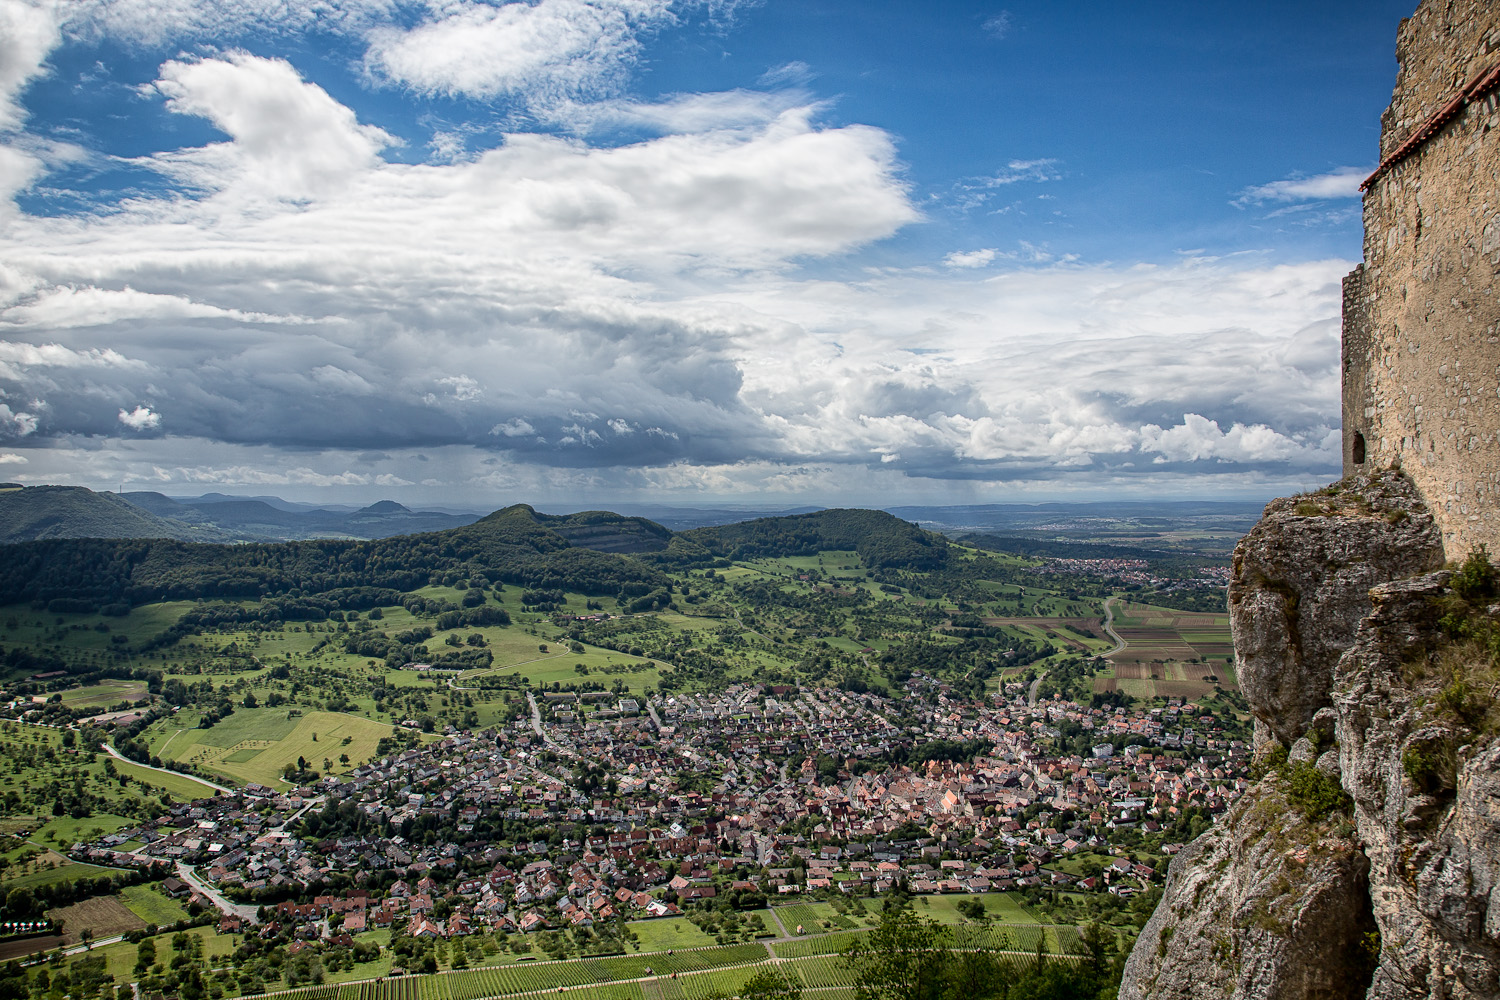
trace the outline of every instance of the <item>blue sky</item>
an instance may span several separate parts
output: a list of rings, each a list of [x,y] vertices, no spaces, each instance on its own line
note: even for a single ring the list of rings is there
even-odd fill
[[[308,499],[467,503],[755,500],[774,503],[946,503],[1113,496],[1266,497],[1337,476],[1337,281],[1360,257],[1358,182],[1374,163],[1401,4],[800,3],[656,0],[317,0],[0,0],[0,478],[185,493],[252,490]]]

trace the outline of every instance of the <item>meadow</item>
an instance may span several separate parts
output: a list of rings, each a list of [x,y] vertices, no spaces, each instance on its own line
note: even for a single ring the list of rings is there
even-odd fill
[[[168,897],[155,882],[124,887],[118,895],[119,900],[134,914],[145,923],[167,926],[187,917],[187,912],[180,902]]]
[[[209,729],[184,728],[168,718],[149,731],[153,751],[162,758],[202,768],[240,784],[253,782],[272,787],[289,787],[282,777],[283,768],[301,758],[320,772],[325,758],[333,765],[326,773],[343,773],[373,756],[379,739],[391,733],[395,726],[343,713],[277,708],[241,708]]]

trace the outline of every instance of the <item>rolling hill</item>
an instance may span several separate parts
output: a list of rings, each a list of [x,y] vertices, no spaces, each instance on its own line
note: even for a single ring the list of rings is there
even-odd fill
[[[474,523],[478,516],[432,511],[414,511],[395,501],[385,500],[354,511],[293,505],[267,498],[208,497],[189,500],[175,499],[156,492],[134,492],[121,495],[126,501],[158,517],[196,527],[216,529],[226,540],[275,541],[321,538],[357,538],[370,539],[441,530]]]
[[[947,541],[879,511],[833,510],[676,534],[648,519],[595,511],[563,515],[540,514],[528,505],[513,505],[459,528],[369,540],[324,540],[235,544],[197,544],[167,539],[52,538],[12,543],[0,559],[0,603],[60,600],[118,606],[166,599],[303,597],[367,587],[409,591],[428,584],[480,579],[530,588],[609,596],[640,596],[672,590],[665,568],[713,564],[728,558],[797,554],[824,549],[859,549],[871,566],[935,567],[947,559]]]
[[[188,541],[225,541],[229,537],[212,525],[196,525],[164,518],[129,503],[114,493],[96,493],[82,487],[56,486],[35,486],[0,490],[0,544],[39,539],[109,538],[118,539],[158,538]]]

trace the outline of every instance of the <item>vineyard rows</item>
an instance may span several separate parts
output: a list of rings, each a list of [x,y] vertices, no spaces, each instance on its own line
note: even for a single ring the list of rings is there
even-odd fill
[[[484,1000],[501,997],[522,1000],[567,989],[567,1000],[702,1000],[713,995],[733,995],[768,961],[764,946],[752,943],[663,953],[604,957],[529,965],[509,965],[422,976],[393,977],[378,981],[317,986],[277,994],[272,1000]],[[820,991],[814,1000],[843,1000],[831,991],[851,988],[854,982],[839,953],[869,934],[868,930],[795,939],[772,945],[778,958],[787,959],[807,989]],[[1032,952],[1044,941],[1051,955],[1076,953],[1079,940],[1078,928],[1063,926],[966,924],[952,927],[948,943],[953,947]]]
[[[848,987],[821,987],[804,989],[804,1000],[855,1000],[855,990]]]
[[[379,981],[313,987],[279,994],[274,1000],[480,1000],[491,997],[516,997],[568,988],[570,1000],[643,1000],[639,987],[619,982],[647,977],[701,972],[766,961],[767,954],[763,945],[752,943],[637,956],[616,956],[532,965],[501,966],[423,976],[392,977]],[[621,997],[594,988],[613,984],[624,986]]]
[[[674,981],[681,988],[684,1000],[701,1000],[713,996],[737,996],[746,982],[766,969],[764,963],[759,966],[744,966],[685,977]]]
[[[835,954],[842,952],[857,940],[862,940],[871,932],[867,930],[848,933],[827,934],[813,937],[799,938],[776,943],[772,946],[777,957],[792,959]]]
[[[797,972],[805,986],[809,988],[838,987],[852,987],[856,983],[853,972],[841,956],[823,956],[804,959],[790,963]]]
[[[569,1000],[654,1000],[641,988],[647,984],[635,983],[615,983],[571,989],[564,996]],[[555,990],[544,993],[521,994],[515,1000],[556,1000],[557,996]]]

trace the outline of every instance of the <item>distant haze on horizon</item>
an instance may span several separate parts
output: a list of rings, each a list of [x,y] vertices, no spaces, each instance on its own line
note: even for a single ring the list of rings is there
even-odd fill
[[[875,506],[1194,498],[1260,500],[1339,476],[1339,280],[1360,258],[1359,182],[1373,166],[1394,72],[1394,31],[1413,3],[1113,4],[758,2],[754,0],[0,0],[0,480],[194,496],[213,491],[311,502],[557,508],[635,503]]]

